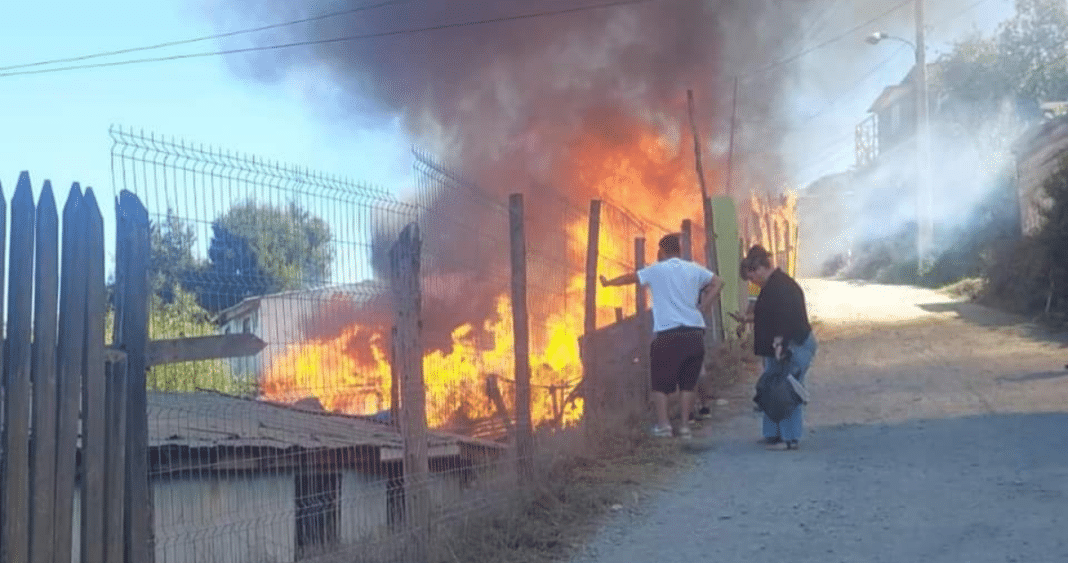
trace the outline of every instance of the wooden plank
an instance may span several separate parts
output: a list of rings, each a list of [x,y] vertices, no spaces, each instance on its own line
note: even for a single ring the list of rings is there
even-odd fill
[[[402,400],[401,429],[404,446],[403,474],[405,493],[405,514],[407,530],[410,535],[406,561],[428,561],[430,552],[431,502],[430,498],[425,385],[423,370],[423,352],[421,340],[420,234],[417,224],[410,224],[402,232],[390,252],[391,278],[396,316],[398,369]]]
[[[126,486],[124,517],[125,539],[125,561],[139,563],[151,563],[154,559],[152,499],[149,486],[148,429],[146,375],[149,368],[148,357],[148,313],[150,290],[147,274],[151,249],[150,242],[148,213],[141,201],[131,192],[122,190],[117,205],[117,213],[125,233],[128,249],[125,259],[128,275],[124,281],[121,345],[127,354],[126,371],[126,468],[125,472]]]
[[[684,260],[691,261],[693,260],[692,244],[692,221],[689,219],[684,219],[681,224],[680,238],[681,256]]]
[[[103,221],[92,188],[87,188],[84,199],[87,229],[86,244],[86,269],[80,278],[86,291],[85,344],[83,351],[82,435],[81,524],[81,562],[86,563],[104,563],[105,557],[106,471],[106,391],[107,385],[104,369],[104,325],[106,309],[106,297],[104,279]]]
[[[235,333],[230,334],[171,339],[154,340],[148,343],[147,360],[149,367],[175,363],[252,356],[266,348],[266,343],[251,333]]]
[[[635,283],[635,290],[636,318],[637,318],[639,350],[639,360],[641,377],[639,405],[644,405],[651,390],[650,363],[649,355],[652,335],[651,316],[647,311],[647,293],[640,283]],[[636,271],[642,269],[646,266],[646,240],[642,237],[637,237],[634,242],[635,262]]]
[[[37,217],[34,322],[34,336],[32,348],[33,427],[32,476],[31,502],[33,514],[30,524],[31,541],[30,556],[35,563],[52,563],[54,558],[54,527],[56,454],[57,392],[56,360],[58,297],[58,216],[51,183],[46,181],[42,189],[37,209]]]
[[[516,382],[515,401],[517,458],[519,475],[528,479],[533,477],[534,441],[531,408],[531,375],[528,308],[527,295],[527,248],[526,250],[524,200],[522,194],[511,194],[509,202],[511,274],[511,298],[513,322],[514,356],[514,377]]]
[[[56,563],[69,563],[72,552],[73,500],[75,486],[79,416],[82,385],[82,371],[85,323],[85,291],[82,281],[86,267],[85,242],[87,234],[82,193],[79,185],[75,182],[70,191],[63,212],[62,251],[61,265],[57,381],[58,408],[55,509],[55,527],[54,531]]]
[[[737,323],[729,313],[745,310],[745,304],[738,301],[742,286],[737,272],[742,256],[737,242],[739,235],[736,206],[732,196],[718,196],[712,199],[713,210],[717,218],[717,228],[721,237],[716,241],[716,248],[720,263],[723,264],[724,271],[716,272],[725,283],[720,295],[719,324],[730,334],[736,334]]]
[[[33,276],[35,207],[28,173],[23,172],[20,176],[11,204],[11,234],[8,278],[8,317],[3,378],[5,386],[5,414],[7,418],[4,430],[5,453],[3,543],[5,551],[1,560],[11,563],[24,563],[29,561],[29,488],[29,442],[31,393]]]
[[[106,472],[106,497],[108,501],[106,506],[105,543],[105,562],[123,562],[125,541],[124,518],[126,486],[126,413],[127,395],[125,362],[105,363],[107,387]]]
[[[585,396],[584,403],[584,414],[591,427],[596,427],[600,419],[600,383],[597,379],[596,365],[597,363],[595,347],[590,344],[597,325],[596,297],[598,278],[599,239],[601,206],[601,200],[591,200],[589,218],[585,289],[584,324],[584,333],[583,340],[587,343],[582,348],[583,382]]]

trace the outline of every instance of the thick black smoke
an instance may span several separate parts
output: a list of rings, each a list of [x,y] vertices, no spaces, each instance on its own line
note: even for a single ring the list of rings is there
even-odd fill
[[[358,125],[400,117],[414,144],[425,148],[484,191],[446,190],[433,194],[424,217],[428,274],[441,285],[428,291],[428,332],[445,331],[459,322],[490,317],[501,280],[507,280],[507,214],[499,207],[513,191],[527,193],[528,216],[540,217],[542,229],[528,233],[532,248],[551,235],[559,207],[545,191],[568,194],[581,209],[591,196],[593,182],[559,172],[574,169],[572,149],[577,136],[598,135],[606,145],[627,143],[640,128],[654,127],[670,139],[688,139],[686,90],[693,89],[707,151],[706,169],[721,168],[726,147],[734,74],[750,71],[795,52],[803,35],[803,19],[815,1],[661,0],[597,9],[595,0],[408,0],[256,36],[255,44],[329,39],[435,27],[443,29],[253,53],[230,62],[237,73],[266,82],[281,80],[295,70],[317,72],[318,80],[340,89],[340,95],[320,100],[326,116],[341,113]],[[757,115],[763,124],[749,124],[739,129],[738,146],[760,147],[763,153],[752,159],[740,150],[735,161],[740,178],[769,185],[782,180],[775,130],[788,108],[790,68],[746,78],[739,106],[748,116]],[[377,0],[318,2],[311,0],[232,0],[218,7],[228,29],[253,19],[268,23],[357,8]],[[591,9],[556,15],[457,27],[452,24],[586,7]],[[396,233],[386,233],[376,245],[378,265]],[[667,187],[647,185],[652,193]]]

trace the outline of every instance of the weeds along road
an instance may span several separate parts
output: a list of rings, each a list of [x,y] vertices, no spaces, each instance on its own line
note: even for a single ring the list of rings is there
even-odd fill
[[[807,379],[813,402],[807,410],[807,433],[799,451],[766,451],[757,444],[759,421],[751,411],[751,382],[744,382],[731,394],[730,417],[701,429],[712,448],[695,454],[695,467],[633,509],[620,511],[574,561],[583,563],[756,562],[878,562],[895,563],[1068,562],[1068,350],[1061,341],[1009,316],[925,290],[813,280],[804,282],[812,316],[816,319],[820,350]]]

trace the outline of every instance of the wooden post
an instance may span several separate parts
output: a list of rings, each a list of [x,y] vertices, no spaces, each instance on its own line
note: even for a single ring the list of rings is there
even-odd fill
[[[106,386],[104,351],[104,325],[106,306],[103,235],[103,220],[92,188],[87,188],[84,199],[87,229],[87,266],[81,277],[86,293],[85,344],[83,359],[82,432],[81,512],[82,516],[81,557],[82,563],[105,563],[105,519],[107,498],[105,485],[106,473]]]
[[[75,487],[79,415],[82,384],[82,359],[85,340],[85,292],[83,280],[77,273],[86,271],[87,265],[85,252],[87,233],[82,193],[79,184],[73,183],[63,211],[62,248],[62,274],[60,280],[60,289],[58,371],[58,408],[55,510],[55,551],[58,562],[64,553],[69,558],[73,551],[72,539],[73,499]]]
[[[22,172],[11,202],[11,234],[8,279],[8,316],[3,377],[5,392],[4,464],[3,505],[4,514],[2,535],[4,552],[0,558],[6,563],[24,563],[29,561],[29,497],[30,481],[29,444],[31,401],[31,351],[35,214],[32,191],[28,173]]]
[[[513,350],[516,387],[515,394],[516,436],[516,450],[519,476],[525,479],[533,478],[533,466],[534,444],[531,409],[531,377],[527,288],[527,255],[525,235],[525,225],[524,200],[522,194],[512,194],[509,199],[511,274],[511,288],[514,346]]]
[[[396,315],[398,371],[402,397],[401,429],[404,447],[403,474],[405,493],[405,517],[410,538],[407,544],[406,560],[416,562],[428,562],[430,551],[430,505],[425,382],[423,376],[423,351],[421,341],[420,231],[415,223],[406,227],[390,251],[392,285]]]
[[[33,510],[30,526],[31,539],[30,556],[35,563],[52,563],[55,549],[54,528],[55,524],[57,389],[56,358],[59,268],[58,245],[58,215],[50,181],[45,181],[37,208],[37,223],[33,360],[32,372],[33,384],[33,427],[32,504]]]
[[[692,223],[690,219],[686,219],[682,221],[680,235],[681,254],[683,259],[689,261],[693,261],[692,244]]]
[[[601,205],[601,200],[591,200],[589,217],[584,318],[584,342],[582,358],[583,366],[583,380],[585,395],[585,414],[588,422],[595,427],[601,422],[601,384],[598,379],[596,350],[593,344],[593,338],[597,325],[596,295],[598,280],[599,236]]]
[[[397,356],[397,350],[396,346],[397,338],[397,326],[391,327],[390,351],[391,355],[390,368],[391,383],[390,396],[390,423],[394,426],[399,426],[400,402],[400,386],[398,381]]]
[[[147,387],[146,377],[149,366],[148,312],[150,292],[147,273],[151,249],[148,214],[142,202],[131,192],[122,190],[117,203],[118,231],[115,244],[124,244],[128,247],[115,255],[123,257],[124,269],[121,331],[116,325],[116,345],[126,352],[126,361],[117,375],[125,380],[124,391],[117,390],[116,401],[125,395],[125,436],[112,436],[125,439],[126,447],[123,461],[125,465],[125,497],[123,510],[124,552],[126,561],[151,563],[154,559],[152,497],[149,486]]]
[[[704,176],[701,156],[700,139],[694,115],[694,102],[692,90],[687,90],[689,119],[694,142],[696,171],[701,190],[705,231],[705,244],[706,264],[708,268],[720,275],[716,249],[716,238],[711,200],[709,196]],[[714,342],[722,342],[724,338],[722,322],[722,312],[720,303],[718,299],[714,305],[714,314],[711,320],[713,324],[710,333]]]
[[[651,391],[651,385],[649,363],[649,358],[652,328],[650,324],[651,316],[647,312],[646,292],[639,282],[635,285],[636,297],[636,314],[638,330],[640,377],[640,384],[638,388],[641,394],[637,402],[639,406],[644,405]],[[634,245],[635,257],[635,267],[636,271],[645,267],[645,246],[646,242],[643,236],[635,239]]]

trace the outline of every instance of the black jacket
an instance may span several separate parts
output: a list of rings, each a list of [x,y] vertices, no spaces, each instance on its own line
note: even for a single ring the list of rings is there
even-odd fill
[[[773,343],[774,339],[781,336],[786,343],[803,344],[812,331],[808,318],[803,290],[794,280],[780,269],[776,269],[761,290],[754,309],[754,351],[757,356],[771,357],[775,356]]]

